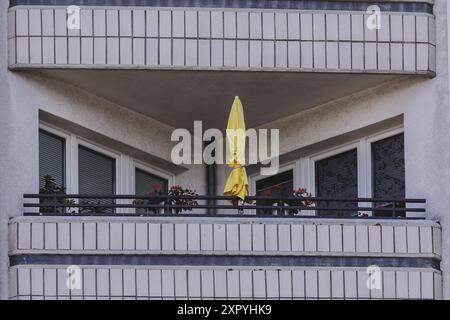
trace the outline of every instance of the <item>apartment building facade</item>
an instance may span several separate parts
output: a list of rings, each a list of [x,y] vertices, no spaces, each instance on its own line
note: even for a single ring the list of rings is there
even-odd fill
[[[450,298],[449,233],[449,101],[448,9],[446,0],[398,1],[271,1],[13,0],[0,3],[0,294],[3,299],[444,299]],[[172,159],[174,129],[194,130],[194,121],[202,121],[203,128],[225,129],[230,105],[237,94],[242,99],[248,128],[279,130],[280,171],[270,176],[261,175],[258,163],[247,167],[254,204],[237,207],[220,197],[230,169],[220,164],[175,164]],[[169,203],[145,198],[151,192],[166,195],[173,184],[197,191],[198,205],[187,205],[180,197]],[[299,187],[311,192],[313,205],[294,210],[280,208]]]

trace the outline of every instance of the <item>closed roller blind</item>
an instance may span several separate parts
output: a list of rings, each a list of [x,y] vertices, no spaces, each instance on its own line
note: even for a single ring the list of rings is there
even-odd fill
[[[82,194],[111,195],[115,194],[115,159],[81,146],[79,146],[79,193]],[[102,207],[102,205],[113,205],[115,200],[95,199],[83,200],[79,203],[86,204],[91,204],[95,206],[82,208],[80,211],[84,213],[86,212],[103,213],[113,213],[115,209],[107,207]]]
[[[115,193],[115,159],[81,146],[79,146],[79,190],[80,194],[96,194],[111,195]]]
[[[40,188],[42,188],[44,183],[44,176],[49,175],[53,178],[58,186],[65,186],[65,139],[52,134],[47,132],[43,130],[39,130],[39,164],[40,184]]]

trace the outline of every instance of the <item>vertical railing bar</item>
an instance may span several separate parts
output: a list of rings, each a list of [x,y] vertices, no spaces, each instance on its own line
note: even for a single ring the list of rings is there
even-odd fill
[[[397,217],[396,216],[396,203],[397,202],[393,201],[393,207],[392,205],[393,209],[393,218]],[[406,216],[406,211],[405,214]]]
[[[53,203],[54,209],[54,213],[57,214],[57,200],[56,196],[54,197],[53,198]]]

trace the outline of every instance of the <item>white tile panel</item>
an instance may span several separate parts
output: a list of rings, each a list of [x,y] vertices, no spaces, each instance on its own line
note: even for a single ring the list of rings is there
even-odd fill
[[[145,37],[146,35],[146,11],[144,10],[137,9],[132,11],[132,35],[135,37]]]
[[[338,22],[339,17],[338,14],[333,14],[329,13],[331,14],[326,14],[326,39],[329,41],[338,41],[339,39],[339,20]]]
[[[349,14],[339,14],[338,19],[339,24],[338,28],[339,32],[339,40],[342,41],[350,41],[351,39],[351,15]]]
[[[288,35],[288,39],[293,40],[299,40],[300,38],[300,14],[296,12],[297,13],[288,13],[287,16],[288,26],[287,31]]]
[[[301,13],[300,16],[300,39],[303,41],[309,41],[313,40],[313,29],[314,31],[313,24],[313,15],[308,13]]]
[[[263,39],[267,40],[271,40],[275,39],[275,14],[271,12],[263,12],[262,15],[262,35]]]
[[[54,36],[55,34],[55,26],[54,11],[51,9],[43,9],[42,12],[42,35],[45,36]]]
[[[321,13],[316,13],[314,14],[313,15],[313,35],[314,41],[323,41],[327,39],[328,28],[329,27],[325,28],[326,23],[325,22],[325,14]]]

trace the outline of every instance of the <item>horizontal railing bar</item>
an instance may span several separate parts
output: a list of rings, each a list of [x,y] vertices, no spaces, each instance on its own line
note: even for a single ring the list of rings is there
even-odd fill
[[[240,200],[236,197],[224,196],[181,196],[159,195],[151,196],[129,195],[84,195],[66,194],[68,195],[60,194],[25,194],[23,198],[28,199],[57,198],[58,199],[100,199],[143,200],[153,200],[157,199],[166,200],[170,199],[213,200]],[[332,198],[310,197],[274,197],[254,196],[250,196],[245,199],[248,200],[260,200],[275,201],[279,200],[298,201],[337,202],[385,202],[408,203],[426,203],[426,199],[389,199],[367,198]]]
[[[136,214],[132,213],[113,213],[115,214],[107,213],[49,213],[25,212],[23,216],[43,216],[66,217],[159,217],[184,218],[188,217],[197,218],[215,218],[219,217],[224,218],[266,218],[270,219],[281,218],[285,219],[294,218],[317,219],[356,219],[379,220],[397,220],[400,218],[388,216],[384,217],[368,216],[343,216],[329,215],[323,216],[301,215],[290,216],[288,215],[262,215],[264,216],[253,214],[224,214],[220,213],[216,214],[203,214],[185,213],[175,214],[151,213],[140,213]],[[400,219],[413,220],[425,220],[425,217],[409,217]]]
[[[373,212],[378,211],[383,212],[394,212],[393,208],[360,207],[347,208],[329,207],[317,207],[295,206],[263,206],[241,205],[142,205],[114,204],[56,204],[24,204],[24,207],[31,208],[102,208],[145,209],[184,209],[188,208],[193,209],[227,209],[250,210],[297,210],[320,211],[369,211]],[[395,208],[395,212],[425,212],[425,208]]]

